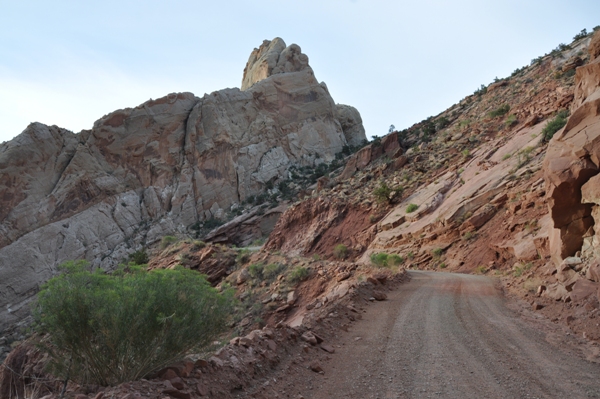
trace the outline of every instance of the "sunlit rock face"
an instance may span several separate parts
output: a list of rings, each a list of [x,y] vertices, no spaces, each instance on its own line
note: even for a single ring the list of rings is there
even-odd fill
[[[277,38],[253,51],[244,72],[242,89],[225,89],[198,97],[191,93],[175,93],[106,115],[94,123],[93,128],[76,134],[61,128],[34,123],[13,140],[0,146],[0,330],[24,318],[29,312],[27,304],[46,280],[56,273],[57,266],[65,260],[83,258],[95,265],[111,269],[132,252],[160,239],[163,235],[186,231],[192,224],[211,218],[222,218],[226,211],[250,196],[263,192],[266,185],[287,178],[287,169],[293,165],[312,165],[333,160],[346,144],[361,142],[366,138],[359,113],[352,107],[336,106],[325,85],[317,81],[305,55],[297,45],[286,46],[282,39]]]

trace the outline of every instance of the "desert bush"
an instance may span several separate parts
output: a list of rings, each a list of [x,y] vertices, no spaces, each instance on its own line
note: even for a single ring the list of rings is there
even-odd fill
[[[482,84],[479,89],[475,90],[474,95],[480,96],[486,94],[487,92],[487,86],[486,86],[483,84]]]
[[[370,255],[370,259],[373,264],[378,267],[387,267],[388,265],[388,254],[384,253],[373,253]]]
[[[203,347],[213,341],[226,325],[232,304],[232,292],[219,294],[200,273],[184,269],[143,271],[140,267],[129,267],[109,275],[100,269],[90,272],[85,261],[63,263],[61,269],[64,273],[48,281],[42,288],[33,311],[37,330],[48,335],[50,344],[45,347],[49,354],[52,373],[82,383],[91,383],[106,386],[139,379],[182,358],[191,350]]]
[[[222,221],[222,220],[212,217],[203,222],[203,228],[211,230],[222,225],[223,225],[224,221]]]
[[[412,203],[408,205],[406,209],[406,213],[411,213],[418,209],[418,205]]]
[[[533,267],[533,263],[529,262],[525,264],[514,265],[513,268],[513,275],[516,277],[521,277],[524,272],[528,271]]]
[[[172,244],[178,241],[178,239],[174,236],[167,235],[162,238],[160,246],[161,249],[165,249],[166,248]]]
[[[574,41],[587,37],[588,33],[586,29],[585,28],[581,30],[580,33],[579,33],[573,37],[573,41]]]
[[[263,271],[262,269],[262,274],[265,279],[269,280],[273,279],[278,275],[280,274],[284,267],[284,265],[277,263],[271,263],[264,267]]]
[[[381,203],[389,202],[390,200],[390,195],[392,191],[390,187],[385,183],[381,183],[379,187],[376,188],[373,192],[374,195],[377,201]]]
[[[140,265],[147,264],[149,260],[149,258],[145,250],[143,249],[135,252],[129,255],[129,261],[135,264],[136,265]]]
[[[518,123],[518,121],[516,115],[512,114],[508,116],[504,124],[506,128],[509,128],[513,126]]]
[[[562,109],[555,117],[555,118],[548,122],[541,132],[543,136],[544,141],[549,141],[557,131],[561,129],[567,122],[568,115],[568,111]]]
[[[465,233],[462,238],[464,241],[468,241],[475,237],[476,235],[476,233],[469,231]]]
[[[402,256],[395,254],[390,254],[388,257],[388,263],[389,263],[394,266],[400,265],[400,264],[404,263],[404,259]]]
[[[343,244],[338,244],[333,250],[333,254],[335,258],[340,259],[345,259],[348,255],[348,250],[347,246]]]
[[[248,271],[251,277],[259,279],[262,279],[264,266],[262,263],[256,263],[249,266]]]
[[[435,121],[435,125],[436,131],[442,130],[443,129],[447,127],[450,123],[450,121],[445,117],[440,117]]]
[[[207,244],[203,241],[199,240],[195,240],[191,243],[193,243],[192,249],[194,250],[198,250],[204,248],[206,245]]]
[[[303,281],[308,277],[309,273],[308,269],[304,267],[297,267],[292,271],[288,277],[288,281],[292,283],[293,284]]]
[[[475,268],[475,273],[478,274],[485,274],[487,272],[487,268],[485,266],[481,265]]]
[[[503,104],[503,105],[492,111],[488,113],[488,116],[492,118],[496,118],[497,117],[502,116],[508,113],[510,109],[510,105],[506,104]]]
[[[243,264],[247,263],[250,258],[251,251],[249,249],[245,248],[240,250],[239,251],[236,257],[236,262],[239,264]]]
[[[443,253],[443,249],[441,248],[436,248],[432,250],[432,255],[436,258],[440,258]]]

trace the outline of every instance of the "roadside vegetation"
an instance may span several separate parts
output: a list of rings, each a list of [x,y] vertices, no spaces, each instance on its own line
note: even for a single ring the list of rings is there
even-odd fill
[[[167,365],[179,360],[192,349],[199,350],[211,343],[226,326],[233,303],[233,296],[230,290],[218,293],[200,273],[184,269],[145,271],[142,267],[131,265],[123,266],[110,275],[100,269],[92,271],[86,261],[66,262],[61,267],[62,274],[50,280],[41,288],[34,311],[37,331],[48,336],[48,341],[44,347],[51,359],[50,366],[55,375],[78,382],[106,386],[139,379]]]

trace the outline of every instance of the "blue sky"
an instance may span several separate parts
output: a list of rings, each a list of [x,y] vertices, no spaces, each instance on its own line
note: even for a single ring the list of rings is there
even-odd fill
[[[442,111],[497,76],[501,78],[562,43],[569,43],[582,28],[590,30],[600,23],[600,0],[547,1],[512,1],[463,0],[449,1],[311,0],[197,1],[56,1],[0,0],[0,143],[16,136],[32,121],[54,124],[77,132],[92,127],[94,121],[116,109],[135,106],[151,98],[161,97],[171,92],[189,91],[199,96],[223,88],[240,86],[244,67],[250,52],[264,40],[280,36],[289,44],[297,43],[308,56],[318,80],[325,81],[335,101],[356,106],[361,113],[368,135],[384,135],[391,124],[403,128]]]

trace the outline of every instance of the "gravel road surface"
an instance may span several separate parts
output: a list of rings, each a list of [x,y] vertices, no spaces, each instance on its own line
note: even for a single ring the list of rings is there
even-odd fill
[[[579,398],[600,397],[600,365],[586,360],[571,350],[561,349],[547,341],[562,341],[557,336],[566,334],[564,330],[550,331],[547,323],[528,320],[506,306],[506,301],[493,279],[482,276],[410,271],[412,281],[389,294],[389,300],[374,305],[343,339],[333,361],[324,366],[324,376],[315,375],[313,390],[304,394],[306,398],[557,398]]]

